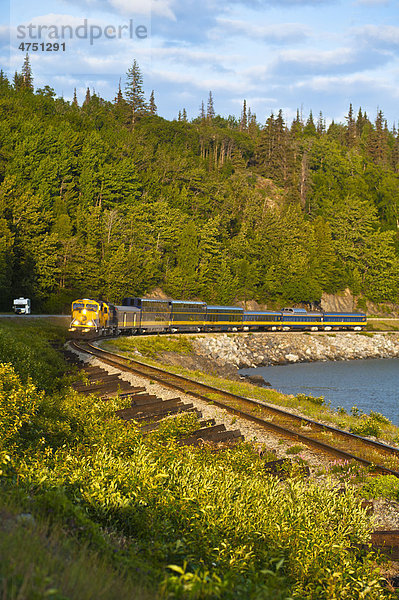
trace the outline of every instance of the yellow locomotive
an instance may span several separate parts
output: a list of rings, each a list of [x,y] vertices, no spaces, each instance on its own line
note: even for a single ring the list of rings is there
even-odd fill
[[[72,302],[72,319],[69,332],[73,333],[86,334],[85,337],[96,337],[109,332],[112,313],[110,306],[105,302],[88,299],[80,299]]]

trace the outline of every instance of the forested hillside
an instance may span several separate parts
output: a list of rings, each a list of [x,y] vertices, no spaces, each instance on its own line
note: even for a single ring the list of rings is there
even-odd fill
[[[185,109],[174,122],[157,116],[154,94],[146,102],[137,63],[128,72],[126,90],[119,89],[112,103],[89,91],[82,106],[56,97],[50,86],[34,90],[28,59],[22,71],[11,83],[1,71],[0,80],[0,309],[9,309],[12,298],[23,294],[32,298],[35,310],[62,310],[75,296],[102,297],[118,303],[125,295],[146,294],[159,285],[171,297],[225,303],[253,299],[271,306],[302,302],[318,302],[324,291],[331,293],[347,288],[376,302],[399,300],[398,214],[399,210],[399,139],[395,129],[390,131],[381,111],[372,119],[350,105],[345,123],[326,125],[321,114],[316,122],[311,114],[287,124],[281,111],[261,126],[244,106],[240,118],[215,116],[211,94],[207,110],[188,123]]]

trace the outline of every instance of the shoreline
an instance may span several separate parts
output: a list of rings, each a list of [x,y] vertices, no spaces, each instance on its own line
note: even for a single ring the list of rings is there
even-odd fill
[[[211,337],[197,336],[192,339],[194,353],[191,356],[191,361],[197,355],[199,363],[211,361],[215,366],[220,367],[223,371],[227,368],[236,372],[240,369],[299,363],[304,362],[353,360],[358,359],[399,358],[399,333],[394,332],[382,333],[333,332],[326,334],[295,333],[291,332],[277,334],[273,333],[260,332],[258,333],[232,334],[220,333]]]

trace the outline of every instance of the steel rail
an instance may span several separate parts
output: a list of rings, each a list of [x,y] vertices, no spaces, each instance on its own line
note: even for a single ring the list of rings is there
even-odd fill
[[[215,405],[235,415],[256,423],[261,426],[274,431],[287,438],[303,442],[328,454],[349,460],[354,460],[366,466],[373,467],[375,471],[394,475],[399,478],[399,472],[318,440],[264,419],[200,393],[189,387],[199,388],[209,393],[216,394],[269,411],[276,415],[303,425],[307,424],[323,432],[329,432],[368,447],[399,457],[399,449],[389,445],[363,438],[355,434],[326,425],[305,417],[301,417],[263,402],[237,395],[219,388],[213,387],[180,375],[175,374],[157,367],[107,351],[87,342],[82,346],[74,341],[69,343],[78,350],[92,355],[117,368],[124,368],[139,375],[155,380],[166,386],[192,395],[202,400]]]

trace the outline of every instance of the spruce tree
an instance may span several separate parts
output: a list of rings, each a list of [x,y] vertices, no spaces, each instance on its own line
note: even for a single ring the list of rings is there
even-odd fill
[[[352,103],[350,103],[348,114],[345,118],[347,122],[346,139],[347,144],[348,148],[352,148],[356,142],[356,123],[353,116],[353,110]]]
[[[125,96],[131,111],[131,124],[133,127],[139,117],[144,115],[148,109],[144,95],[142,75],[138,64],[135,59],[132,66],[127,72],[127,80],[125,88]]]
[[[85,106],[89,104],[91,99],[91,96],[89,87],[87,87],[85,99],[83,103],[83,106]]]
[[[323,135],[325,133],[326,129],[325,121],[323,117],[322,111],[320,111],[316,127],[316,130],[319,135]]]
[[[206,117],[204,103],[204,101],[202,100],[200,109],[200,113],[199,116],[202,122],[204,122]]]
[[[157,107],[155,101],[154,94],[154,90],[152,90],[149,101],[149,108],[150,112],[152,115],[156,115],[157,113]]]
[[[210,90],[209,94],[207,106],[207,119],[208,121],[212,121],[214,119],[215,115],[214,105],[213,100],[212,92]]]
[[[75,86],[74,91],[72,105],[76,107],[78,107],[77,95],[76,92],[76,88]]]
[[[316,135],[316,128],[314,122],[313,115],[311,110],[309,114],[309,116],[305,126],[303,130],[304,135],[312,136]]]
[[[22,74],[21,74],[16,71],[15,72],[13,79],[13,84],[14,88],[16,91],[20,91],[24,87],[23,84],[23,78]]]
[[[32,72],[30,64],[29,57],[28,53],[26,53],[22,69],[22,86],[25,90],[32,91],[33,91],[33,79]]]
[[[119,80],[118,92],[114,99],[114,103],[119,105],[123,103],[124,100],[121,88],[121,80]]]
[[[183,108],[182,117],[183,122],[187,122],[188,121],[187,117],[187,113],[185,108]]]
[[[242,112],[241,111],[240,129],[242,131],[246,131],[247,129],[248,124],[247,111],[246,101],[244,98]]]

